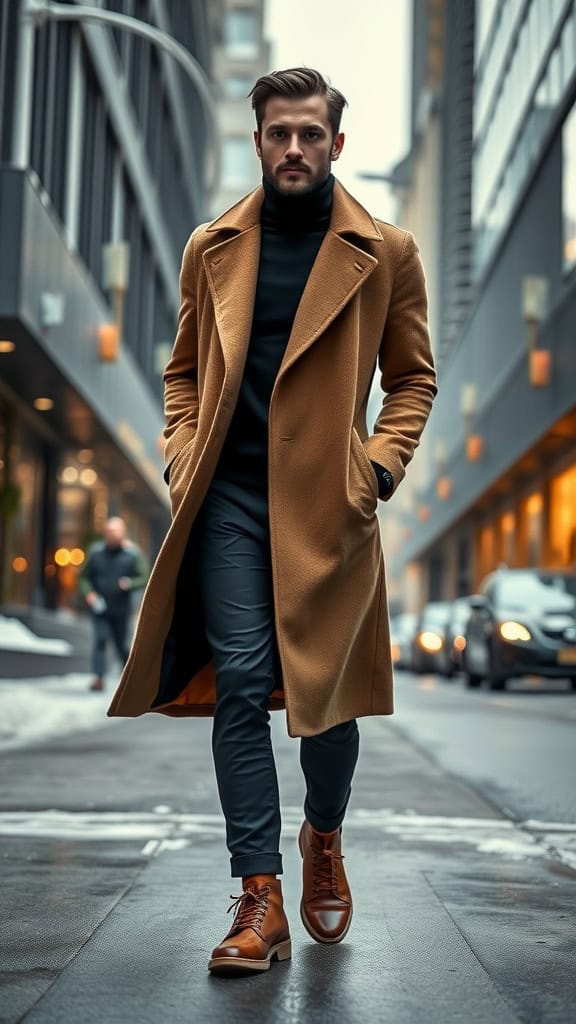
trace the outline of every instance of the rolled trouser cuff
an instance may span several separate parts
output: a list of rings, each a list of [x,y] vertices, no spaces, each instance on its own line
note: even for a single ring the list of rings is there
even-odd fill
[[[265,874],[273,874],[277,875],[283,873],[282,860],[282,855],[278,853],[258,853],[233,856],[230,861],[231,865],[231,877],[247,877],[252,875]]]
[[[329,833],[337,831],[342,825],[345,816],[346,804],[344,807],[341,814],[334,818],[324,818],[315,814],[306,800],[304,804],[304,813],[307,820],[314,830],[321,833]]]

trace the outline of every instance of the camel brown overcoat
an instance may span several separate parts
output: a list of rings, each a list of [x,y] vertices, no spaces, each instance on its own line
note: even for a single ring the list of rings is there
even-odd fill
[[[271,709],[286,706],[289,735],[313,735],[354,717],[393,713],[392,678],[383,557],[377,513],[377,483],[370,458],[390,470],[398,487],[424,427],[436,389],[428,334],[425,280],[416,244],[410,233],[374,219],[336,181],[330,223],[301,299],[269,406],[269,512],[275,618],[281,676],[270,702]],[[173,520],[160,551],[143,600],[131,653],[108,714],[133,717],[152,710],[171,715],[210,715],[214,710],[215,682],[194,569],[193,524],[211,482],[238,397],[250,335],[259,259],[262,188],[258,188],[217,220],[194,230],[185,249],[181,273],[181,306],[175,347],[165,373],[166,451]],[[372,434],[367,436],[366,408],[373,375],[379,364],[384,401]]]

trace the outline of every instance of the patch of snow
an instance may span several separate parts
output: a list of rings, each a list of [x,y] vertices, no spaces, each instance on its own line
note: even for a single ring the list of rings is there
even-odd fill
[[[72,650],[72,646],[67,640],[40,637],[35,634],[18,619],[0,616],[0,650],[30,653],[62,655],[69,655]]]
[[[55,736],[68,734],[77,731],[97,729],[118,721],[106,717],[106,711],[116,684],[110,681],[106,691],[99,693],[88,690],[92,676],[83,672],[61,676],[45,677],[34,679],[0,679],[0,749],[14,748],[37,743]]]

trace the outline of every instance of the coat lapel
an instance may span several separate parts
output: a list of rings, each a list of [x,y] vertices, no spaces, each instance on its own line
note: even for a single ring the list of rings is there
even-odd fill
[[[378,263],[375,258],[341,237],[331,229],[327,233],[316,258],[298,307],[281,367],[280,374],[288,369],[314,342],[337,316],[366,280]]]
[[[382,235],[367,211],[336,180],[334,187],[331,222],[309,277],[296,313],[280,372],[281,374],[305,352],[337,316],[363,284],[378,264],[378,260],[344,236],[349,236],[382,242]],[[207,231],[234,233],[204,252],[203,259],[213,301],[216,322],[228,376],[239,381],[244,365],[250,338],[260,253],[260,212],[264,193],[261,186],[208,226]]]
[[[364,283],[378,264],[378,260],[344,236],[382,242],[382,236],[376,224],[364,208],[336,180],[334,184],[333,203],[330,226],[318,253],[297,310],[280,373],[284,372],[309,348],[339,314]]]
[[[251,227],[206,250],[202,256],[212,298],[216,323],[228,377],[239,380],[243,370],[250,338],[255,293],[258,271],[260,247],[260,225],[257,223]]]

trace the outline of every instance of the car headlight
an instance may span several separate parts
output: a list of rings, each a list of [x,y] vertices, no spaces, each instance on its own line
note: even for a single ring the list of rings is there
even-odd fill
[[[520,623],[515,621],[505,621],[499,624],[499,632],[503,639],[510,641],[519,641],[526,642],[531,640],[532,636],[527,627]]]
[[[419,634],[418,640],[420,645],[425,651],[433,653],[440,651],[443,645],[442,638],[437,634],[431,631],[424,631]]]

